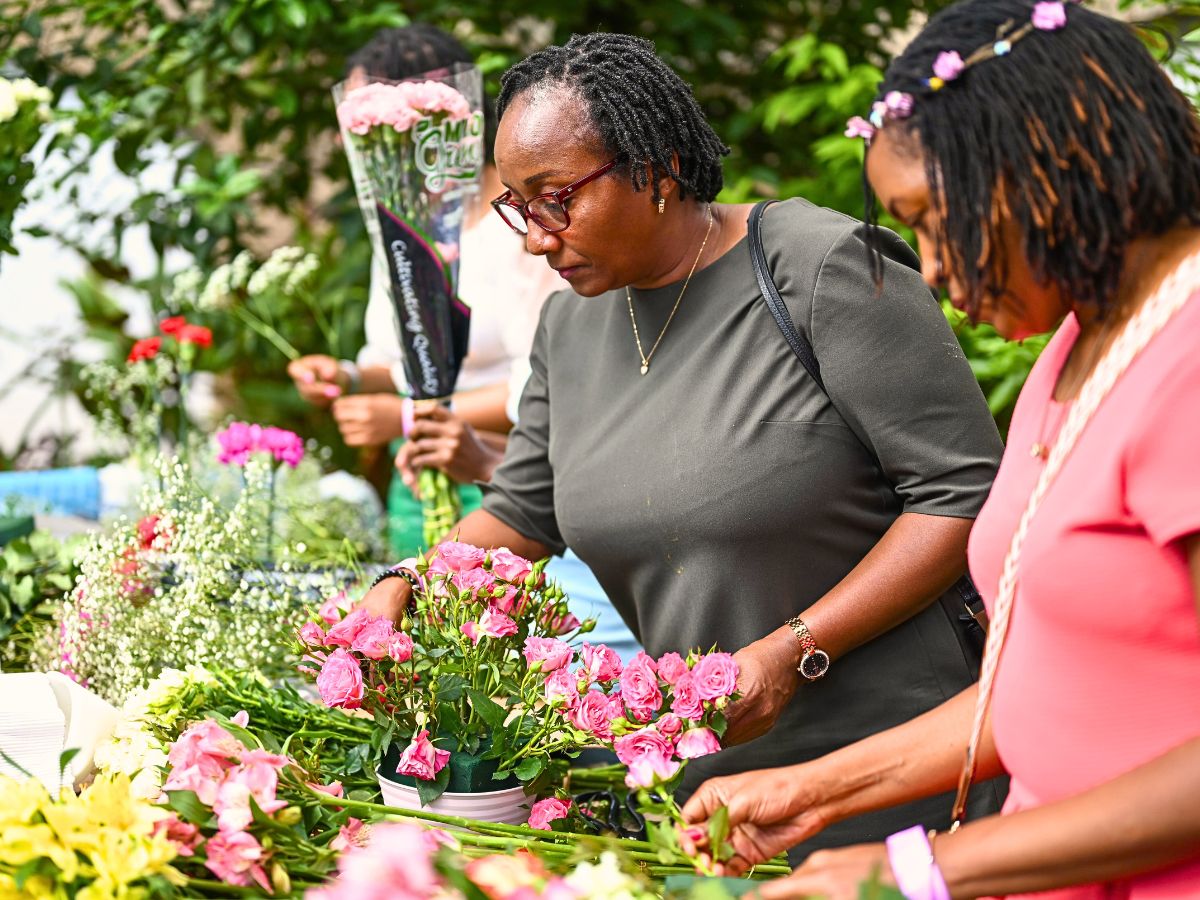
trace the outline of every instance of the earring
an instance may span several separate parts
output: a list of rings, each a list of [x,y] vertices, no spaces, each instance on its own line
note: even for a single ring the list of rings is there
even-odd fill
[[[665,198],[660,198],[657,205],[657,210],[660,215],[665,212]]]

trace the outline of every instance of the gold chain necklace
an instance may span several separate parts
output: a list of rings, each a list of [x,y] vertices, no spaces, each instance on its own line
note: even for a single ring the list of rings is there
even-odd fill
[[[636,344],[641,363],[640,372],[643,376],[648,373],[651,359],[661,342],[677,311],[706,246],[713,224],[713,218],[710,204],[708,211],[706,233],[700,248],[676,301],[661,331],[648,354],[644,352],[640,338],[633,307],[630,287],[626,287],[627,302]]]

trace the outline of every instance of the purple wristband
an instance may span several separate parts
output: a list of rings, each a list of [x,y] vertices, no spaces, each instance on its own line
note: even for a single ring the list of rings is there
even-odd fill
[[[924,829],[919,825],[890,835],[886,840],[889,862],[899,890],[907,900],[951,900],[947,886],[934,858],[928,838]]]

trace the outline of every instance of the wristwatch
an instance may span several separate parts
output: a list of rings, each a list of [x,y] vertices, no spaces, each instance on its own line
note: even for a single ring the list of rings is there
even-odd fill
[[[818,648],[808,628],[799,616],[795,616],[786,622],[802,645],[802,655],[797,671],[807,680],[814,681],[825,675],[830,665],[830,658],[826,652]]]

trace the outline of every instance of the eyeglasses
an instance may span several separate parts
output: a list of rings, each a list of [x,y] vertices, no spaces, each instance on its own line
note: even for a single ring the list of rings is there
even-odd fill
[[[522,204],[512,200],[512,191],[508,190],[490,202],[493,208],[514,232],[523,235],[528,234],[528,220],[532,220],[544,231],[551,233],[562,232],[570,226],[570,219],[564,204],[566,200],[583,187],[610,171],[618,162],[614,159],[584,177],[561,189],[536,196]]]

